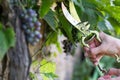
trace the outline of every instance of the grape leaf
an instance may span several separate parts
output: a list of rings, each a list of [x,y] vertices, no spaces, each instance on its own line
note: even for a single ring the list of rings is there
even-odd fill
[[[51,72],[49,73],[42,73],[51,80],[55,80],[53,79],[59,77],[55,74]]]
[[[120,0],[114,0],[113,3],[115,6],[120,6]]]
[[[0,30],[2,30],[3,26],[0,22]]]
[[[49,45],[53,43],[54,45],[58,40],[58,33],[56,32],[52,32],[54,33],[51,33],[48,35],[49,37],[47,41],[46,40],[46,45]]]
[[[6,53],[8,49],[7,42],[6,38],[3,32],[4,31],[0,31],[0,38],[1,36],[0,41],[0,59],[2,59],[5,54]]]
[[[114,31],[113,27],[109,21],[105,19],[103,20],[98,22],[98,26],[99,30],[105,31],[109,31],[110,33],[110,31]]]
[[[62,53],[62,47],[61,47],[59,42],[57,40],[56,45],[56,46],[59,52]]]
[[[42,0],[41,8],[40,9],[39,14],[40,12],[40,17],[42,17],[42,18],[48,13],[50,8],[54,2],[56,0]]]
[[[15,43],[16,38],[15,40],[15,34],[13,30],[13,28],[7,28],[4,33],[6,37],[7,42],[9,47],[14,47]]]
[[[15,45],[15,34],[12,28],[7,28],[4,30],[0,30],[0,38],[1,36],[0,41],[0,59],[2,59],[10,47],[14,47]]]
[[[38,80],[37,76],[33,73],[31,72],[30,71],[29,75],[32,80]]]
[[[89,2],[85,0],[86,1],[82,1],[82,5],[84,8],[84,12],[81,8],[81,6],[80,8],[78,4],[77,6],[75,2],[75,7],[79,16],[82,22],[83,21],[84,23],[84,21],[88,21],[91,26],[90,28],[94,29],[96,26],[99,18],[98,15],[99,13],[101,15],[99,11],[96,9],[96,5],[95,5],[91,2]],[[79,4],[81,4],[80,2]]]
[[[116,35],[114,35],[120,38],[119,36],[120,34],[120,25],[119,27],[120,23],[117,23],[119,22],[114,19],[114,18],[110,18],[108,19],[114,28]]]
[[[58,26],[57,21],[55,17],[55,13],[51,10],[44,16],[44,19],[55,32],[57,27]]]
[[[72,26],[71,25],[66,19],[63,15],[60,15],[58,16],[60,21],[62,25],[60,26],[61,30],[66,37],[70,40],[72,41],[73,40],[72,35]]]
[[[61,54],[62,52],[62,46],[61,48],[60,44],[58,40],[58,37],[59,33],[55,32],[51,33],[49,33],[48,37],[49,35],[49,37],[47,41],[46,40],[46,45],[55,44],[56,46],[56,47]]]
[[[51,62],[46,61],[48,60],[43,59],[40,63],[41,63],[40,72],[42,76],[44,79],[42,80],[50,80],[51,77],[52,79],[57,77],[55,74],[55,70],[56,68],[55,63]]]
[[[120,24],[120,6],[108,6],[104,8],[104,12],[105,10],[106,12],[107,13],[112,17],[115,19],[116,19],[116,22],[117,20]]]

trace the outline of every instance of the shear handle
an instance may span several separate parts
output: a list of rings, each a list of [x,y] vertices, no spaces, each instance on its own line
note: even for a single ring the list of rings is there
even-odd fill
[[[93,40],[96,36],[96,38],[100,43],[101,41],[101,39],[99,37],[99,33],[96,31],[91,30],[91,31],[88,32],[90,33],[82,37],[82,44],[87,47],[89,47],[89,44],[88,44],[91,40],[92,42],[92,38]]]

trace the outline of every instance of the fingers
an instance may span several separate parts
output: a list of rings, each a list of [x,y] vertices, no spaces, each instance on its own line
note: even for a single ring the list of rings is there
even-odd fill
[[[109,70],[107,74],[110,75],[120,76],[120,69],[113,68],[109,69]]]
[[[115,77],[117,78],[113,78],[110,80],[120,80],[120,77]]]
[[[92,55],[91,52],[91,51],[88,47],[84,47],[85,53],[85,57],[94,58],[96,58],[96,55]]]
[[[109,75],[104,75],[106,76],[103,76],[97,79],[100,80],[120,80],[120,76],[113,78]]]
[[[89,48],[88,47],[84,47],[84,50],[85,50],[85,57],[89,57],[90,59],[93,62],[94,65],[98,65],[98,63],[102,56],[101,55],[97,56],[101,51],[99,48],[102,48],[100,46],[101,43],[95,38],[90,41],[90,42],[87,43],[89,44]],[[97,56],[97,57],[96,56]]]
[[[96,67],[98,65],[100,60],[103,56],[101,55],[97,55],[96,57],[96,61],[92,63],[95,65]]]
[[[91,55],[91,53],[89,53],[85,52],[85,57],[87,57],[92,61],[95,66],[97,66],[100,60],[103,56],[102,54],[95,55]],[[89,52],[89,51],[88,50],[88,52]]]
[[[100,46],[93,48],[90,49],[91,54],[93,55],[97,55],[101,54],[101,53],[103,49],[101,45]]]
[[[103,76],[97,79],[100,80],[111,80],[111,76],[110,75],[107,75]]]
[[[97,59],[96,54],[93,54],[90,49],[91,48],[85,47],[84,46],[85,53],[85,57],[87,57],[92,61],[94,65],[97,65],[99,60],[100,60],[100,56],[99,55]],[[93,44],[93,46],[94,46],[94,45]]]
[[[88,47],[84,47],[85,52],[89,52],[90,49]]]
[[[98,59],[97,61],[96,55],[91,55],[90,49],[88,47],[84,47],[84,49],[86,52],[85,53],[85,57],[88,57],[91,61],[91,63],[92,61],[94,65],[97,65],[98,63]]]
[[[100,80],[120,80],[120,77],[113,78],[109,77],[104,78],[106,77],[101,77],[97,79]]]
[[[113,68],[109,69],[109,72],[105,75],[97,79],[100,80],[120,80],[120,69]],[[113,78],[110,76],[119,76],[114,78]]]

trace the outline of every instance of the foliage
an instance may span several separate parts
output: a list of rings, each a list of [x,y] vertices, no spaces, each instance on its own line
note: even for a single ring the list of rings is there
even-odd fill
[[[43,80],[53,80],[58,77],[55,73],[55,71],[56,67],[54,62],[48,61],[45,59],[44,58],[41,62],[35,61],[32,63],[32,66],[36,67],[37,65],[39,70],[41,77],[42,75]],[[35,75],[37,74],[35,74],[31,72],[30,71],[30,76],[32,79],[33,80],[38,80],[37,76]]]
[[[75,44],[80,42],[81,38],[81,33],[77,30],[67,21],[62,12],[61,7],[61,2],[63,1],[66,6],[73,16],[76,17],[78,14],[78,18],[82,21],[88,21],[90,25],[90,29],[99,31],[103,31],[109,34],[114,36],[119,37],[118,35],[120,35],[120,27],[119,29],[120,21],[120,14],[119,9],[120,7],[119,0],[111,1],[112,0],[41,0],[41,5],[38,11],[40,19],[42,19],[46,21],[47,25],[47,29],[45,34],[48,35],[49,38],[45,38],[47,39],[44,46],[47,45],[47,46],[54,43],[55,44],[60,48],[58,41],[58,36],[61,34],[67,37],[68,40]],[[75,79],[74,76],[75,75],[79,74],[78,75],[79,76],[78,78],[82,80],[95,80],[101,75],[102,75],[98,69],[98,68],[93,67],[89,60],[87,61],[84,59],[80,65],[76,65],[74,66],[79,68],[77,70],[76,67],[74,73],[73,78],[73,80],[77,80],[77,75],[76,77]],[[50,78],[51,77],[55,76],[54,74],[45,70],[53,69],[52,66],[54,64],[49,64],[41,67],[40,66],[40,71],[43,71],[43,75]],[[103,64],[112,59],[104,57],[101,62],[102,66],[108,68],[113,66],[114,60],[113,60],[108,64]],[[73,12],[73,5],[74,5],[75,6],[75,10]],[[75,2],[73,3],[75,4],[71,5],[71,1]],[[50,68],[47,67],[48,65],[52,67]],[[87,70],[89,67],[89,71]],[[48,79],[46,78],[44,77],[44,79]],[[77,15],[76,13],[77,11]],[[43,61],[44,63],[44,60]]]
[[[16,41],[15,36],[15,34],[13,30],[13,28],[8,28],[4,29],[2,24],[0,22],[0,38],[1,36],[0,41],[0,59],[2,59],[7,52],[9,48],[16,46],[15,45],[15,39]]]
[[[79,19],[84,22],[84,21],[88,21],[88,22],[90,25],[90,29],[93,30],[99,31],[103,31],[109,34],[114,36],[119,37],[118,35],[120,35],[120,27],[119,29],[120,21],[120,10],[119,12],[120,6],[120,1],[118,0],[25,0],[21,0],[21,2],[25,8],[31,8],[35,9],[38,14],[39,14],[38,18],[43,21],[46,25],[44,26],[45,28],[45,32],[43,36],[45,39],[44,45],[41,47],[52,45],[50,44],[54,44],[58,47],[58,51],[62,51],[60,45],[60,44],[58,41],[58,36],[60,35],[64,35],[67,39],[73,43],[73,45],[77,43],[80,43],[81,37],[81,33],[77,30],[67,21],[62,12],[61,7],[61,1],[62,3],[63,1],[67,8],[74,17],[78,16]],[[0,42],[0,51],[0,57],[2,58],[10,47],[13,47],[15,44],[15,35],[12,28],[9,28],[3,29],[3,25],[0,25],[0,37],[1,35]],[[75,65],[75,67],[79,67],[77,70],[79,72],[75,72],[75,76],[77,74],[79,74],[79,79],[84,80],[96,80],[101,74],[97,69],[92,66],[90,65],[92,65],[89,61],[83,60],[81,64],[81,66],[79,65]],[[52,80],[57,77],[54,72],[55,72],[55,64],[47,61],[43,59],[43,61],[41,62],[35,62],[38,64],[43,65],[39,67],[40,71],[40,72],[44,79],[45,80]],[[108,58],[103,58],[103,62],[102,60],[101,63],[104,67],[105,66],[104,62],[105,63],[111,59]],[[73,1],[75,7],[75,11],[71,11],[72,5],[70,5],[71,1]],[[107,64],[105,65],[109,65],[107,67],[115,66],[113,64],[114,60]],[[31,77],[35,79],[35,75],[32,73],[30,73]],[[39,4],[38,6],[38,1],[40,1]],[[82,76],[87,75],[84,77]],[[89,70],[86,69],[89,68]],[[78,79],[73,79],[76,80]]]
[[[48,13],[50,8],[55,1],[56,0],[42,0],[42,2],[40,10],[40,15],[42,18]]]
[[[30,71],[29,75],[32,80],[38,80],[37,76],[33,73],[31,72]]]
[[[56,29],[58,26],[57,19],[56,18],[56,14],[51,10],[48,12],[49,13],[44,16],[44,20],[48,23],[53,30],[56,31]]]

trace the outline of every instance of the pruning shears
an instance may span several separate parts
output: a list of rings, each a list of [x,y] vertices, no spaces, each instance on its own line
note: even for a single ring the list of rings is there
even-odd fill
[[[64,15],[69,22],[82,33],[82,44],[87,47],[89,47],[89,46],[85,41],[86,38],[92,34],[94,34],[98,40],[99,41],[101,42],[101,39],[99,37],[99,33],[98,32],[93,30],[89,30],[90,24],[87,23],[89,22],[80,22],[76,20],[72,17],[63,3],[62,4],[62,10]]]
[[[82,44],[87,47],[89,47],[89,46],[86,42],[87,37],[91,35],[92,33],[93,35],[91,36],[96,36],[96,38],[100,43],[101,41],[101,40],[99,36],[99,33],[97,31],[93,30],[90,30],[89,28],[90,26],[91,25],[87,23],[89,22],[82,22],[75,19],[73,17],[69,12],[63,3],[63,1],[61,5],[63,13],[66,19],[76,28],[82,33]],[[98,66],[99,70],[103,72],[103,73],[107,73],[107,71],[101,68],[99,64]]]

